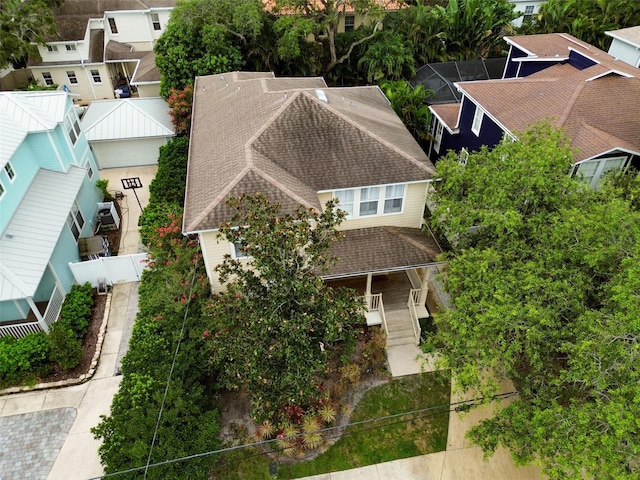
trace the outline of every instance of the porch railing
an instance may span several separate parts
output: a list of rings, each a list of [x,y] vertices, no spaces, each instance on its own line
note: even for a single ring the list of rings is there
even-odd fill
[[[421,328],[419,322],[419,317],[417,312],[416,305],[419,304],[420,289],[411,289],[407,304],[410,314],[411,321],[417,346],[420,342],[421,332]]]
[[[65,298],[65,294],[60,287],[56,285],[53,292],[46,309],[43,317],[47,325],[51,327],[53,323],[57,320],[60,313],[62,304]]]
[[[12,336],[16,338],[21,338],[29,334],[33,333],[37,333],[43,330],[42,329],[37,321],[36,322],[32,322],[16,324],[12,325],[0,326],[0,337],[8,336]]]
[[[366,307],[368,311],[377,311],[380,316],[386,334],[388,334],[388,329],[385,315],[383,302],[381,293],[376,294],[365,295]]]

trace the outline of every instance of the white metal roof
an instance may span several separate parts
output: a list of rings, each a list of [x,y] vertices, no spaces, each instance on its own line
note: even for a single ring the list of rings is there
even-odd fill
[[[72,165],[67,174],[41,169],[34,179],[19,207],[0,238],[0,301],[11,300],[33,296],[41,280],[54,249],[63,230],[72,205],[79,191],[86,173],[85,169]],[[55,185],[55,193],[52,193],[52,185]]]
[[[96,101],[91,102],[82,120],[82,126],[88,141],[122,140],[126,139],[175,136],[175,132],[169,112],[169,106],[163,98],[129,98],[123,99]]]
[[[62,91],[40,91],[36,92],[0,92],[0,128],[2,133],[0,137],[0,168],[4,167],[20,145],[28,133],[46,131],[54,129],[58,123],[63,122],[66,109],[67,93]]]

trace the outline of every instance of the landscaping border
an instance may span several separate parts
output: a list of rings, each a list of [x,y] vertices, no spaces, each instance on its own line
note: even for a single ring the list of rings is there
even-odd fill
[[[100,355],[106,332],[109,316],[112,293],[108,292],[105,304],[105,310],[96,343],[96,349],[88,371],[76,378],[61,380],[55,382],[39,383],[33,386],[15,386],[0,390],[0,396],[31,391],[45,390],[81,384],[91,379],[95,373]]]

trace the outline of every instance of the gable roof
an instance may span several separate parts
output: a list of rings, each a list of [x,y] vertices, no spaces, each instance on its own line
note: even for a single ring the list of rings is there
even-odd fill
[[[610,31],[605,31],[605,34],[611,37],[622,41],[633,46],[640,47],[640,26],[631,27]]]
[[[577,162],[615,148],[623,148],[640,153],[640,78],[623,76],[598,65],[582,70],[576,70],[568,74],[564,66],[558,65],[542,71],[540,75],[536,74],[523,78],[478,82],[466,82],[459,84],[459,88],[478,105],[482,107],[495,121],[511,133],[524,131],[534,122],[550,118],[555,126],[562,127],[571,140]],[[554,70],[559,75],[553,76]]]
[[[62,91],[40,91],[38,92],[0,92],[0,146],[0,168],[3,168],[29,133],[53,130],[57,124],[62,122],[66,111],[67,99],[67,93]]]
[[[123,99],[95,101],[90,104],[82,120],[82,124],[85,135],[89,141],[94,141],[175,136],[175,130],[170,117],[168,104],[161,98],[128,98]]]
[[[432,164],[393,111],[383,93],[376,87],[328,88],[322,78],[276,78],[272,73],[248,72],[236,72],[197,78],[195,84],[183,231],[190,232],[215,229],[230,216],[224,201],[230,196],[261,191],[273,201],[279,201],[287,212],[299,205],[320,209],[317,193],[326,190],[426,180],[436,174]]]
[[[18,208],[13,216],[0,240],[0,250],[2,254],[0,261],[0,301],[11,300],[33,296],[41,280],[54,249],[63,230],[72,205],[79,191],[87,170],[72,165],[66,174],[42,169],[37,174]],[[54,196],[51,190],[52,185],[56,186]]]

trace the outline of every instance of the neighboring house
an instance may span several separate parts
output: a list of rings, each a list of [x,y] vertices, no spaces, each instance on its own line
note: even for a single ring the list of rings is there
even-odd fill
[[[612,31],[607,31],[604,33],[612,38],[612,42],[608,51],[609,54],[618,60],[625,62],[635,67],[640,67],[640,26],[626,28]]]
[[[521,27],[524,22],[529,21],[534,21],[539,11],[542,4],[546,3],[546,1],[534,0],[507,0],[514,5],[514,11],[521,14],[518,18],[513,21],[512,24],[515,27]]]
[[[93,235],[98,202],[102,200],[101,191],[94,186],[98,176],[97,167],[69,95],[64,91],[50,92],[0,92],[0,211],[0,335],[22,336],[27,333],[45,330],[57,319],[62,301],[75,281],[68,264],[79,260],[78,239]]]
[[[510,49],[503,79],[465,82],[455,84],[462,95],[462,102],[430,106],[433,115],[432,136],[429,151],[430,158],[438,158],[451,150],[460,153],[463,162],[467,152],[477,150],[484,145],[493,147],[506,135],[516,140],[516,133],[524,131],[534,122],[551,119],[553,125],[564,128],[575,154],[575,165],[570,174],[579,175],[595,189],[603,174],[612,169],[626,169],[629,165],[640,167],[640,70],[618,61],[606,53],[567,34],[544,34],[518,37],[505,37]]]
[[[67,0],[54,12],[57,34],[49,38],[46,45],[37,45],[42,61],[30,61],[29,66],[36,81],[43,85],[59,85],[75,95],[75,102],[86,104],[93,100],[117,98],[116,90],[123,86],[131,90],[136,90],[141,97],[158,97],[160,77],[155,66],[153,46],[165,28],[176,0],[140,0],[132,1],[110,0],[91,1],[79,0]]]
[[[223,289],[214,270],[226,255],[242,259],[242,249],[218,236],[218,226],[231,218],[225,202],[230,196],[260,192],[282,205],[284,211],[291,212],[300,205],[320,210],[331,198],[338,198],[341,208],[350,214],[340,227],[347,235],[335,245],[334,253],[341,259],[323,278],[328,279],[360,278],[363,289],[370,298],[374,276],[399,272],[412,279],[400,303],[406,311],[410,287],[416,288],[416,307],[424,309],[428,271],[440,249],[431,235],[421,231],[427,187],[435,172],[433,165],[393,111],[379,87],[327,87],[322,78],[276,78],[270,73],[237,72],[196,78],[195,84],[183,230],[184,234],[198,234],[208,275],[214,290]]]
[[[157,164],[159,147],[167,143],[175,134],[175,129],[172,123],[169,106],[163,98],[126,98],[128,99],[95,101],[91,103],[82,119],[82,127],[93,151],[100,169],[107,168],[149,165]]]

